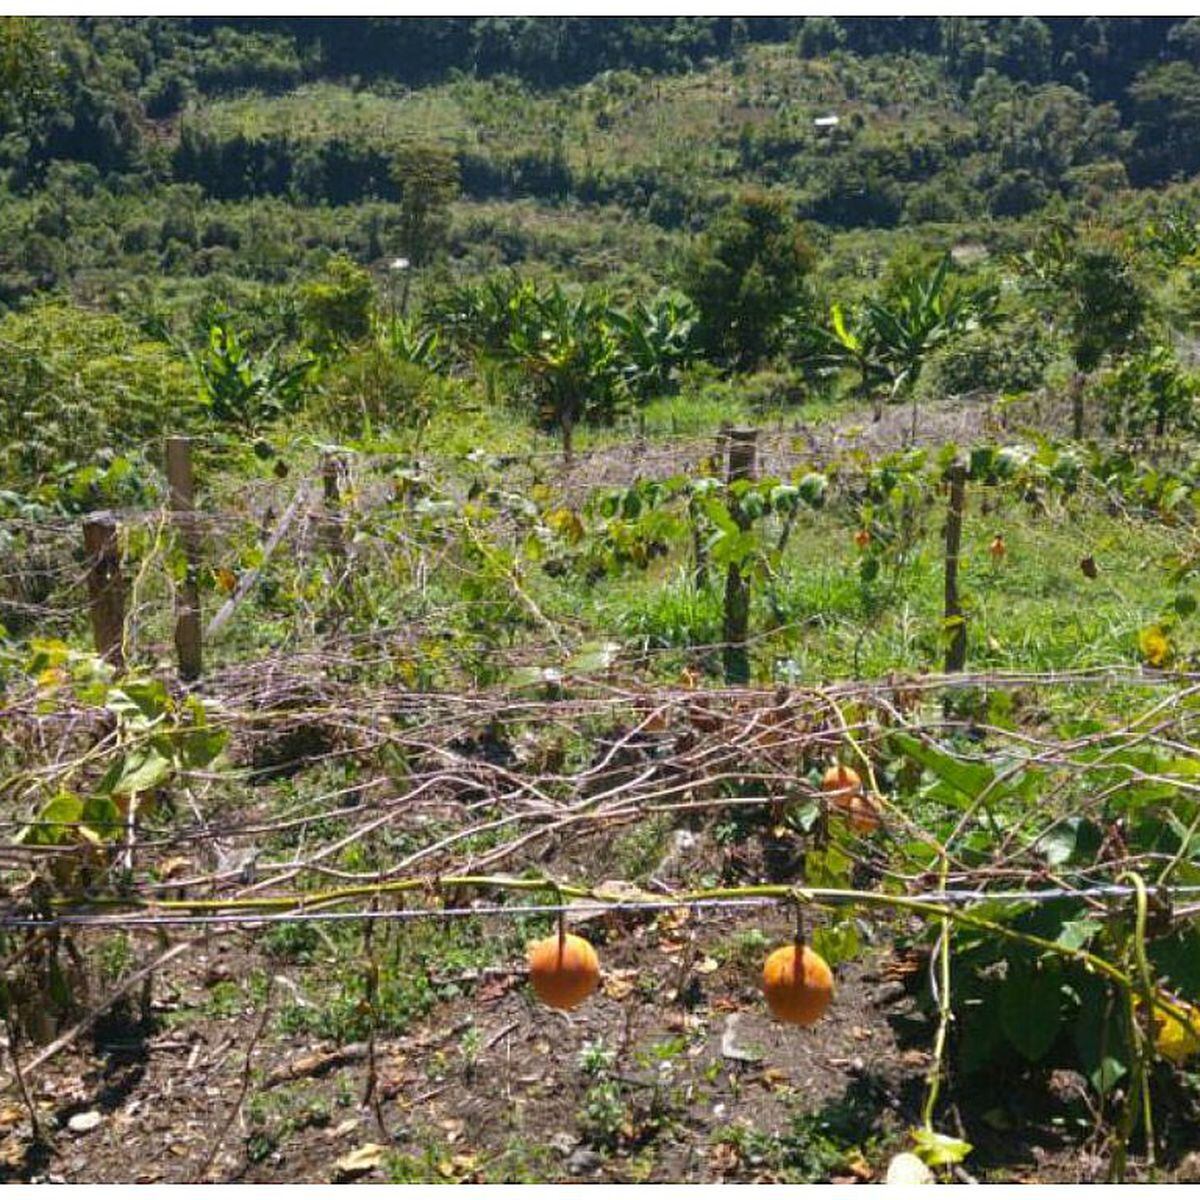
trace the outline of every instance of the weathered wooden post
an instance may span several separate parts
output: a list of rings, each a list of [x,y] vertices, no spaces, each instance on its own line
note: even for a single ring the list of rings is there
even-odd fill
[[[179,533],[185,560],[184,579],[176,592],[174,636],[179,674],[182,680],[193,681],[200,677],[202,670],[202,629],[199,587],[200,541],[194,503],[194,482],[191,455],[192,439],[174,435],[166,440],[166,466],[170,505],[174,524]]]
[[[747,645],[750,604],[749,580],[740,562],[734,561],[728,564],[724,599],[723,654],[725,680],[729,684],[744,685],[750,682],[749,652]],[[755,479],[757,471],[757,430],[744,428],[728,430],[727,487],[739,481]],[[749,529],[751,522],[744,512],[741,503],[731,491],[727,491],[729,512],[742,531]]]
[[[83,525],[83,543],[88,565],[87,578],[91,624],[97,653],[119,670],[124,669],[124,583],[121,570],[117,520],[110,512],[96,512],[86,518]]]
[[[944,619],[949,638],[945,656],[945,672],[949,674],[963,672],[966,663],[967,643],[966,624],[962,609],[958,585],[958,576],[967,471],[964,464],[956,463],[948,471],[950,489],[945,532],[944,598]]]
[[[726,471],[729,434],[731,426],[728,421],[722,421],[715,439],[715,462],[717,473]]]
[[[321,464],[324,516],[321,541],[325,549],[331,554],[340,557],[344,552],[344,543],[341,520],[341,499],[340,482],[344,467],[344,460],[338,455],[326,452],[322,457]]]

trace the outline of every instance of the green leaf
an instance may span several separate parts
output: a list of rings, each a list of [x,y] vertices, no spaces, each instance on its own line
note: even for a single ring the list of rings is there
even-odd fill
[[[743,532],[739,530],[732,533],[721,532],[711,541],[709,547],[711,560],[714,566],[725,567],[732,565],[743,566],[758,548],[758,538],[750,531]]]
[[[1030,968],[1010,960],[1010,971],[1001,989],[998,1008],[1001,1025],[1010,1042],[1028,1062],[1037,1062],[1044,1056],[1057,1037],[1061,1022],[1062,981],[1060,973],[1052,968]]]
[[[793,828],[809,834],[821,816],[822,808],[817,801],[810,802],[792,807],[787,814],[787,824]]]
[[[108,790],[113,794],[121,795],[147,791],[157,786],[170,774],[172,763],[155,746],[144,749],[132,751],[124,757],[120,774]]]
[[[85,828],[94,832],[100,841],[111,841],[117,839],[124,824],[120,810],[110,796],[96,795],[88,798],[82,806],[81,819]]]
[[[995,783],[995,772],[986,764],[958,759],[907,734],[895,733],[892,738],[901,751],[919,765],[934,775],[962,800],[973,802]],[[1006,789],[996,788],[988,794],[994,798],[1005,794]],[[939,797],[953,800],[943,792]]]
[[[860,949],[860,940],[856,924],[852,919],[840,920],[832,925],[815,928],[811,934],[812,948],[831,965],[856,957]]]
[[[740,532],[740,528],[734,520],[724,502],[718,496],[708,496],[703,498],[703,507],[704,515],[724,534],[735,535]]]
[[[1085,863],[1093,860],[1103,841],[1103,833],[1096,824],[1082,817],[1074,817],[1062,821],[1037,839],[1033,848],[1043,856],[1049,866],[1059,866],[1070,863]]]
[[[958,1067],[966,1076],[995,1067],[998,1052],[1002,1049],[1003,1035],[995,1018],[995,1004],[998,987],[986,987],[979,997],[971,997],[958,1004]],[[990,981],[974,980],[972,986],[984,986]]]
[[[80,822],[84,805],[78,795],[61,791],[46,803],[34,821],[20,831],[15,840],[28,845],[60,845],[74,837],[74,826]]]
[[[135,728],[149,726],[166,714],[170,705],[170,699],[165,684],[160,680],[134,680],[124,682],[121,688],[111,690],[106,708],[124,718],[129,725]]]
[[[173,732],[172,738],[180,767],[185,770],[200,770],[209,766],[221,753],[228,741],[227,731],[204,726],[179,729]]]
[[[1081,997],[1081,1010],[1073,1026],[1073,1039],[1080,1063],[1092,1086],[1101,1096],[1112,1089],[1129,1071],[1125,1060],[1126,1045],[1118,1020],[1105,1020],[1107,1000],[1099,988],[1092,997]],[[1121,1006],[1114,1003],[1113,1010],[1119,1010]]]
[[[1192,1001],[1200,1000],[1200,930],[1193,926],[1179,930],[1167,937],[1156,939],[1149,948],[1149,955],[1154,967],[1156,977],[1164,975],[1173,989]]]
[[[798,485],[799,493],[806,503],[813,507],[818,507],[823,504],[828,489],[829,481],[826,475],[814,472],[810,472],[801,479]]]
[[[1085,919],[1064,922],[1055,940],[1059,944],[1069,949],[1076,950],[1085,947],[1091,940],[1104,926],[1101,922]]]
[[[816,887],[845,887],[849,885],[853,863],[852,859],[833,845],[822,851],[814,850],[805,854],[805,868],[803,876],[806,883]]]
[[[949,1165],[963,1162],[973,1149],[971,1143],[926,1129],[914,1129],[911,1134],[914,1144],[915,1153],[930,1167]]]

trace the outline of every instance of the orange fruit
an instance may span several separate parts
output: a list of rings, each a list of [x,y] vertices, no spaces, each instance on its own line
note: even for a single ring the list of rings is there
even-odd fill
[[[815,1024],[828,1008],[833,996],[832,973],[826,961],[808,946],[791,943],[772,952],[766,961],[763,972],[763,992],[770,1011],[780,1021],[806,1027]]]
[[[822,791],[830,795],[839,807],[845,806],[850,798],[861,789],[862,781],[858,773],[852,768],[838,763],[824,772],[821,782]]]
[[[600,979],[600,967],[596,950],[586,938],[568,933],[562,938],[556,933],[527,947],[527,955],[531,984],[538,997],[549,1006],[561,1010],[574,1009],[596,990]]]
[[[865,529],[859,529],[854,535],[854,539],[856,546],[860,549],[864,549],[871,543],[871,535],[869,531]]]
[[[1005,541],[1002,534],[996,534],[989,545],[989,553],[994,561],[998,562],[1005,557],[1007,551]]]
[[[872,798],[862,794],[856,794],[851,796],[848,804],[845,808],[851,828],[857,832],[867,834],[874,832],[879,827],[880,819],[877,802]]]

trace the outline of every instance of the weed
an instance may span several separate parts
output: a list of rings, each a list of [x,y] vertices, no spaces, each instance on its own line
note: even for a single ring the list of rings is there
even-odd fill
[[[602,1150],[615,1150],[623,1138],[632,1132],[633,1124],[622,1086],[614,1080],[605,1079],[592,1085],[585,1094],[578,1118],[580,1132],[586,1142]]]
[[[667,815],[642,819],[618,836],[613,842],[613,855],[623,878],[635,882],[643,883],[661,862],[673,824]]]
[[[601,1038],[593,1042],[585,1042],[578,1055],[579,1067],[586,1075],[599,1076],[607,1072],[615,1062],[616,1056],[615,1052],[605,1046]]]
[[[120,979],[135,961],[132,943],[127,934],[117,933],[102,940],[95,951],[97,967],[100,977],[104,982],[115,983]]]

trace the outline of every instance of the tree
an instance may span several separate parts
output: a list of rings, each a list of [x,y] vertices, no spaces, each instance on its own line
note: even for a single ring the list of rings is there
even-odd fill
[[[1017,19],[1002,19],[998,21],[992,35],[990,59],[1000,70],[1011,77],[1039,83],[1050,76],[1052,63],[1052,34],[1044,21],[1032,16],[1024,16]]]
[[[1187,62],[1176,61],[1150,68],[1139,75],[1128,91],[1133,102],[1134,156],[1134,181],[1139,184],[1154,183],[1173,177],[1188,177],[1200,169],[1200,71]]]
[[[1151,430],[1156,438],[1164,437],[1169,423],[1184,429],[1194,428],[1197,378],[1182,368],[1169,344],[1162,341],[1150,344],[1128,358],[1102,382],[1100,392],[1109,405],[1104,420],[1107,430],[1137,437]]]
[[[791,216],[785,199],[757,188],[744,191],[716,217],[684,264],[682,285],[699,312],[697,339],[702,349],[715,359],[740,367],[753,365],[776,349],[783,318],[797,307],[802,297],[804,281],[813,264],[813,253]]]
[[[392,166],[392,177],[397,187],[401,209],[400,222],[400,249],[414,267],[423,267],[432,261],[444,245],[450,222],[450,205],[458,195],[460,184],[458,164],[453,152],[444,147],[432,144],[412,144],[398,152]]]
[[[52,102],[59,83],[59,71],[40,20],[22,16],[2,16],[0,20],[0,126],[11,121],[22,122]]]
[[[1104,238],[1085,243],[1077,247],[1062,278],[1069,302],[1067,322],[1073,358],[1080,372],[1090,373],[1098,367],[1105,355],[1118,353],[1133,346],[1141,330],[1146,313],[1147,302],[1144,290],[1136,278],[1130,256],[1112,239]]]
[[[1074,438],[1082,439],[1084,416],[1083,397],[1087,376],[1098,367],[1106,355],[1115,355],[1137,346],[1147,314],[1147,294],[1136,276],[1131,254],[1114,232],[1097,228],[1080,235],[1062,225],[1049,228],[1017,262],[1029,289],[1048,299],[1047,314],[1065,331],[1076,368],[1072,391],[1072,421]]]

